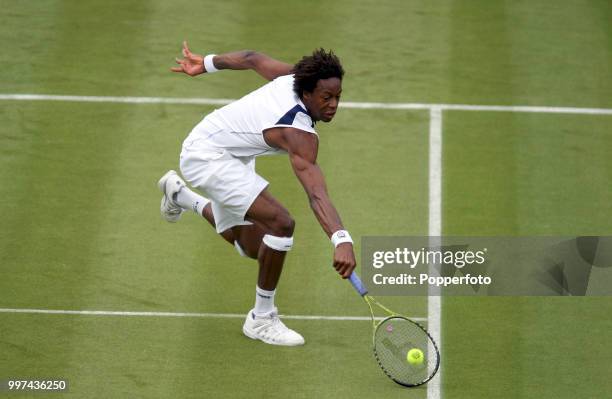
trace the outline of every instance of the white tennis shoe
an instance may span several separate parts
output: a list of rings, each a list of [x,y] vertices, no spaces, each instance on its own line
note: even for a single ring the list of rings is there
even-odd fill
[[[276,307],[273,311],[262,315],[257,315],[251,310],[247,315],[243,328],[243,333],[249,338],[262,341],[268,344],[286,346],[295,346],[302,345],[306,342],[301,335],[285,326],[278,316]]]
[[[163,218],[168,222],[175,223],[179,220],[184,210],[173,199],[175,194],[179,192],[182,188],[186,186],[185,182],[182,180],[174,170],[169,170],[158,182],[158,187],[164,194],[161,200],[160,210]]]

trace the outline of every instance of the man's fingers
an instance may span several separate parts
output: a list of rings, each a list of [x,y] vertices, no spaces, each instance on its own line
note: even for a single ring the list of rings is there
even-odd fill
[[[350,267],[347,267],[347,268],[343,270],[342,275],[343,278],[345,279],[349,277],[352,271]]]
[[[175,58],[175,62],[181,66],[179,67],[173,67],[172,66],[171,71],[176,72],[185,72],[185,66],[184,61],[177,58]]]
[[[348,278],[355,267],[356,263],[355,260],[354,255],[350,246],[343,246],[337,248],[334,257],[334,267],[341,276],[344,279]]]
[[[186,64],[185,60],[181,60],[177,58],[175,59],[176,63],[180,65],[182,70],[185,71],[186,71]]]
[[[353,262],[349,261],[337,261],[333,264],[337,272],[345,279],[349,277],[351,273],[354,268],[354,266]]]
[[[334,263],[334,267],[339,274],[344,275],[345,272],[347,267],[348,267],[348,264],[342,261],[335,261]]]
[[[183,44],[183,48],[182,52],[185,57],[188,57],[190,54],[191,53],[188,47],[187,42],[188,41],[184,41]]]

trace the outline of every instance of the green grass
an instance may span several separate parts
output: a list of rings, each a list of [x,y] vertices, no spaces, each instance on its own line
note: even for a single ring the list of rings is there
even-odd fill
[[[612,144],[610,130],[611,116],[501,113],[446,112],[444,116],[444,158],[445,176],[443,192],[445,205],[443,218],[447,234],[468,235],[605,235],[610,233],[612,226],[610,219],[599,215],[612,215],[612,170],[612,160],[609,155]]]
[[[271,347],[244,337],[241,332],[242,320],[123,317],[12,315],[9,323],[2,323],[3,353],[10,359],[22,359],[10,368],[10,376],[60,376],[69,380],[69,393],[57,397],[182,397],[187,398],[210,397],[242,397],[246,396],[280,398],[290,397],[309,398],[323,396],[349,397],[358,392],[370,396],[383,395],[390,398],[421,397],[422,389],[409,392],[387,381],[367,350],[372,338],[367,333],[356,334],[354,330],[366,332],[369,322],[336,322],[320,321],[292,321],[291,325],[309,337],[317,337],[303,347],[295,348]],[[34,323],[45,328],[29,331]],[[28,330],[27,339],[18,339]]]
[[[598,215],[612,215],[611,163],[608,153],[612,143],[609,127],[612,119],[608,116],[544,115],[533,114],[463,113],[450,112],[445,115],[444,146],[445,177],[444,186],[444,233],[450,235],[504,235],[508,236],[551,235],[609,235],[612,228],[610,218]],[[605,297],[565,298],[446,298],[444,299],[443,338],[445,353],[446,392],[452,392],[453,397],[496,397],[521,398],[595,397],[611,388],[605,366],[612,358],[606,337],[612,323],[606,315],[612,310],[612,301]]]
[[[251,47],[292,63],[316,47],[333,48],[345,65],[344,100],[359,101],[612,107],[611,4],[606,0],[562,2],[418,1],[257,2],[117,1],[2,1],[0,92],[5,93],[236,98],[264,83],[253,72],[225,72],[193,79],[168,72],[185,38],[195,52],[220,52]],[[168,168],[177,168],[180,145],[187,133],[213,107],[199,106],[0,101],[0,308],[91,309],[104,310],[245,313],[253,302],[256,265],[240,257],[203,222],[190,214],[174,226],[159,219],[156,181]],[[68,377],[71,393],[57,397],[393,397],[426,398],[426,389],[405,390],[386,379],[371,356],[369,322],[289,320],[288,324],[304,334],[308,344],[302,348],[272,348],[241,336],[241,319],[170,318],[16,314],[0,313],[0,377]],[[443,112],[443,233],[450,235],[609,235],[612,231],[611,116]],[[612,301],[600,298],[444,298],[442,312],[443,398],[558,398],[599,397],[611,388],[607,374],[612,355],[606,340]],[[369,235],[426,235],[428,231],[428,114],[423,111],[342,110],[332,124],[317,126],[321,141],[319,158],[333,199],[354,239]],[[331,246],[315,220],[285,157],[258,159],[258,171],[271,182],[271,191],[287,206],[297,221],[296,243],[284,270],[277,301],[283,314],[367,315],[363,302],[330,270]],[[394,308],[416,317],[427,316],[426,298],[383,298]]]

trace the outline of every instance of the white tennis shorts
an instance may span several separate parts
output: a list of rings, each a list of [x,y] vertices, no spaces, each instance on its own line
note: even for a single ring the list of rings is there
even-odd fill
[[[180,167],[182,174],[189,184],[201,191],[205,196],[211,200],[212,210],[215,219],[216,231],[220,233],[236,225],[246,225],[251,223],[245,220],[246,212],[260,193],[270,184],[255,172],[255,157],[235,157],[226,150],[217,148],[209,148],[199,140],[196,144],[188,138],[185,142],[180,157]]]

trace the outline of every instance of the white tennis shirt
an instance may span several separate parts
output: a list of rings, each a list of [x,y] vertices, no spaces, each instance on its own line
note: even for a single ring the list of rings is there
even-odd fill
[[[284,151],[271,147],[264,141],[263,132],[267,129],[275,127],[291,127],[315,134],[314,124],[304,104],[293,90],[294,75],[281,76],[243,97],[207,115],[192,131],[183,144],[191,150],[216,148],[226,150],[234,156],[239,157],[246,157],[284,153]]]

